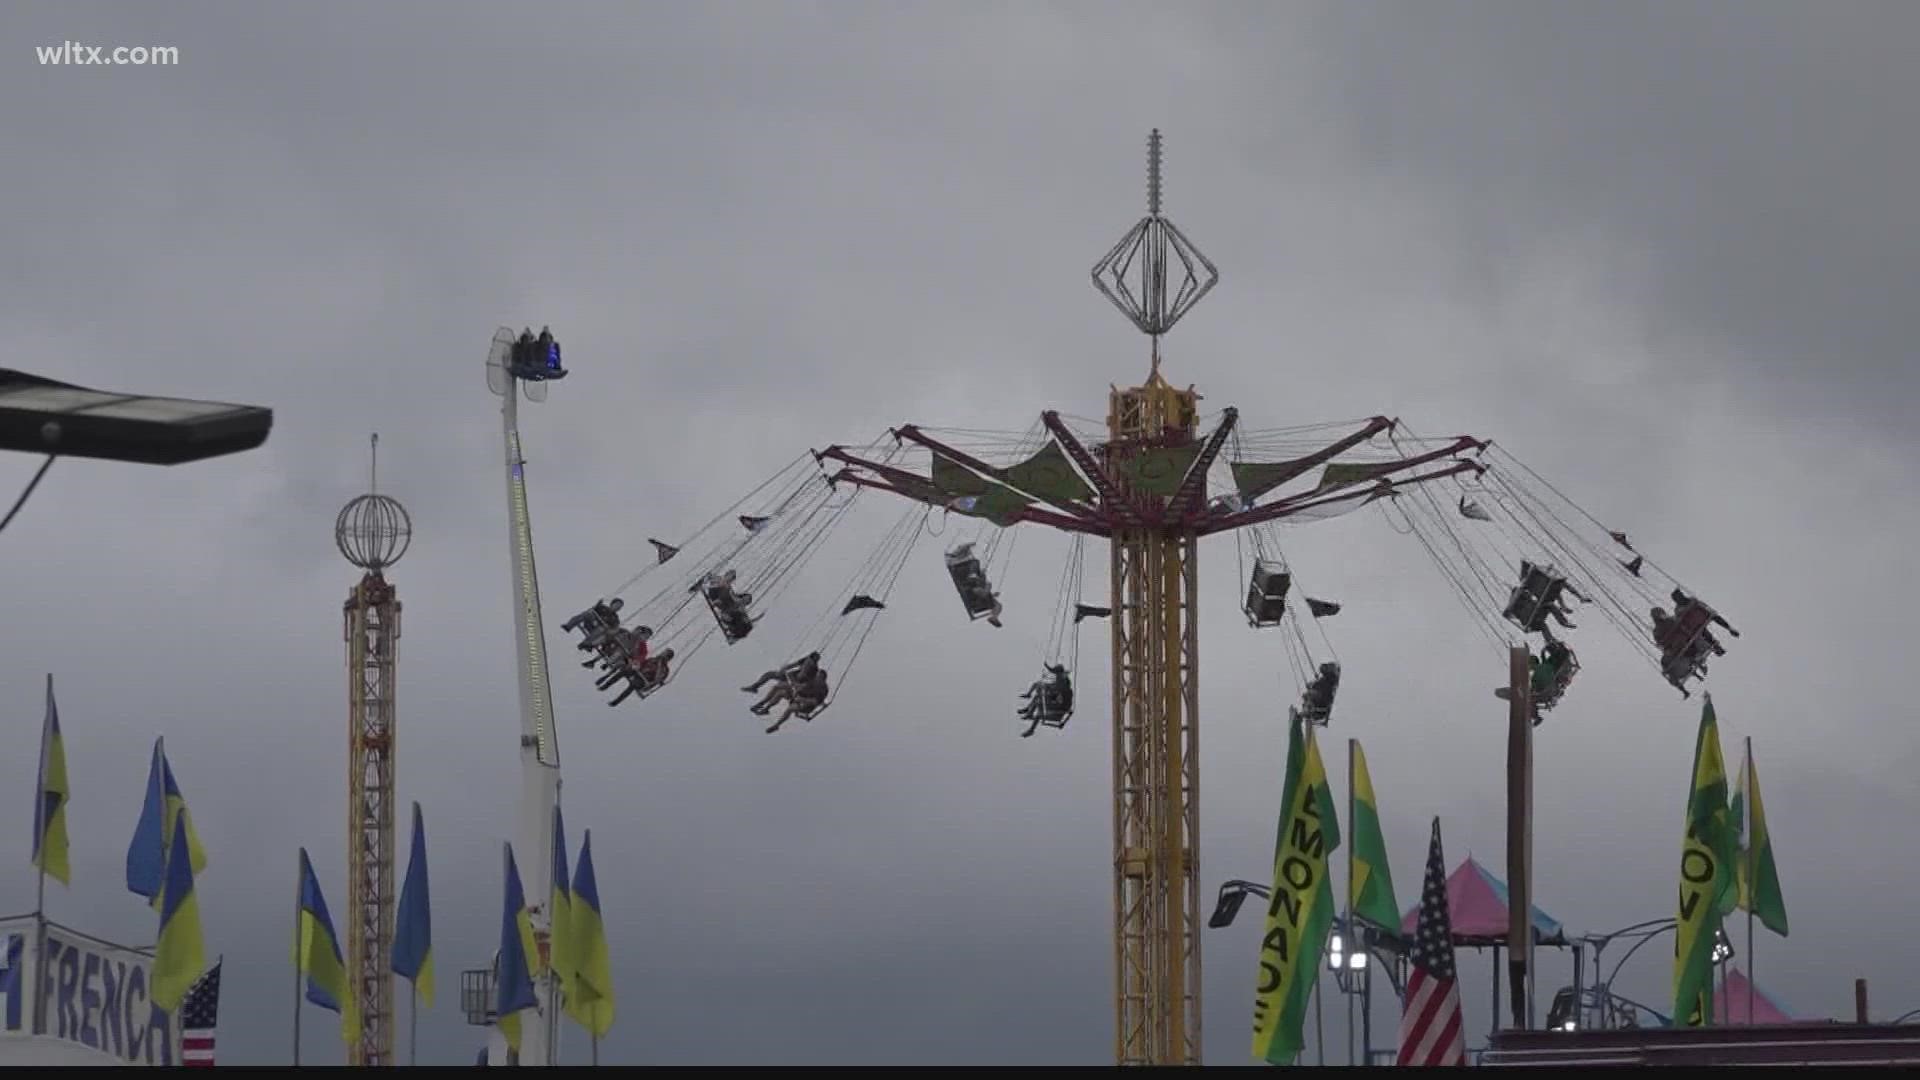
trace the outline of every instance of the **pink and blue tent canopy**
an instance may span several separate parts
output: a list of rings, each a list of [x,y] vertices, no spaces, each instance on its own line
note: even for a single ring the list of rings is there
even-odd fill
[[[1730,1025],[1761,1024],[1789,1024],[1798,1022],[1789,1010],[1775,997],[1763,988],[1751,983],[1747,975],[1737,968],[1731,968],[1715,992],[1714,1007],[1717,1023]],[[1749,1018],[1749,990],[1752,986],[1752,1012]]]
[[[1509,924],[1509,894],[1505,884],[1469,855],[1448,878],[1446,885],[1454,944],[1480,947],[1506,943]],[[1569,943],[1564,928],[1536,905],[1531,905],[1530,913],[1538,944],[1563,947]],[[1417,925],[1418,903],[1403,914],[1401,935],[1411,937]]]

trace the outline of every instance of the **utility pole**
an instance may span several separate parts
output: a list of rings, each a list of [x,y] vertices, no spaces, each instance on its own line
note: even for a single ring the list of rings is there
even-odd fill
[[[1509,703],[1509,727],[1507,751],[1507,868],[1510,914],[1507,938],[1512,1026],[1520,1031],[1530,1029],[1533,939],[1531,922],[1532,818],[1532,735],[1529,649],[1523,644],[1510,648]]]

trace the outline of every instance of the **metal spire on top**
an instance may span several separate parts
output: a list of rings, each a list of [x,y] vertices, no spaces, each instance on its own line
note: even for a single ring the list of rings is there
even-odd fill
[[[1154,367],[1159,367],[1158,338],[1184,316],[1219,280],[1219,271],[1171,221],[1162,216],[1162,141],[1159,129],[1152,130],[1148,142],[1148,211],[1092,269],[1092,280],[1097,287],[1138,329],[1154,338]],[[1182,279],[1169,297],[1169,256],[1178,261]]]

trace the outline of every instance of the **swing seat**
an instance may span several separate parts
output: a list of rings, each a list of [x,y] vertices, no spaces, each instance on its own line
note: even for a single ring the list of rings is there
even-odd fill
[[[639,700],[645,700],[672,680],[672,670],[664,666],[656,657],[649,660],[620,676],[627,682],[627,689],[608,702],[609,707],[617,706],[629,697]],[[610,689],[613,684],[609,683],[602,689]]]
[[[1062,727],[1073,712],[1073,696],[1071,692],[1062,693],[1049,686],[1040,695],[1041,701],[1037,707],[1030,705],[1025,711],[1049,726]]]
[[[1519,584],[1513,588],[1503,616],[1530,633],[1542,632],[1567,587],[1567,579],[1547,567],[1529,565]]]
[[[802,685],[796,682],[791,675],[783,676],[781,681],[787,687],[788,697],[784,703],[776,703],[776,708],[783,704],[791,707],[791,716],[806,721],[810,720],[824,710],[832,695],[831,687],[824,678],[824,669],[820,669],[822,675],[816,696],[808,696]]]
[[[603,650],[620,627],[620,619],[617,610],[608,608],[603,604],[597,604],[592,607],[574,615],[563,626],[563,631],[579,630],[581,638],[576,647],[581,651],[592,652]]]
[[[578,647],[582,649],[592,649],[597,636],[609,633],[619,625],[618,608],[610,607],[604,602],[600,602],[575,614],[562,624],[563,633],[579,630],[583,638]]]
[[[1673,618],[1672,624],[1659,643],[1663,653],[1674,656],[1685,656],[1700,649],[1702,633],[1709,627],[1715,614],[1712,609],[1697,601],[1688,605]]]
[[[726,642],[731,645],[745,639],[752,631],[755,621],[739,606],[738,597],[729,590],[722,595],[719,590],[711,587],[700,588],[701,594],[714,618]]]
[[[1051,715],[1043,713],[1032,717],[1033,722],[1022,734],[1023,738],[1032,736],[1039,726],[1045,726],[1055,729],[1063,729],[1071,715],[1071,711],[1064,713]]]
[[[1257,559],[1249,581],[1248,591],[1243,607],[1251,627],[1258,629],[1278,625],[1282,620],[1285,610],[1285,602],[1291,583],[1290,574],[1279,564]]]
[[[946,559],[947,568],[970,620],[976,620],[992,613],[995,606],[995,599],[979,560],[970,554],[957,558],[950,552]]]
[[[1705,678],[1707,671],[1707,659],[1714,651],[1706,637],[1715,615],[1714,609],[1696,601],[1687,605],[1676,614],[1667,630],[1656,638],[1662,653],[1661,666],[1663,674],[1671,684],[1685,692],[1685,683],[1690,678]]]
[[[1556,669],[1544,685],[1537,684],[1533,686],[1531,696],[1537,724],[1539,713],[1550,710],[1560,702],[1580,668],[1577,656],[1569,649],[1564,663]]]
[[[1064,689],[1054,684],[1048,675],[1041,679],[1023,695],[1027,702],[1017,711],[1018,715],[1033,722],[1021,737],[1029,737],[1040,725],[1062,730],[1073,714],[1075,692],[1070,684]]]
[[[581,667],[598,667],[602,670],[611,672],[622,668],[624,658],[630,651],[632,644],[630,635],[644,634],[650,639],[652,635],[651,628],[638,624],[625,634],[617,625],[600,637],[593,647],[593,657],[581,663]]]
[[[1328,725],[1339,685],[1340,669],[1338,663],[1323,664],[1321,671],[1309,683],[1295,711],[1307,723],[1323,726]]]

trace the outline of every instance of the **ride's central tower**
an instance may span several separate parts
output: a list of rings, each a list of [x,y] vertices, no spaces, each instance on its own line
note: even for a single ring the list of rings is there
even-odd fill
[[[395,676],[402,604],[382,572],[400,560],[411,540],[410,518],[399,501],[377,493],[377,455],[371,491],[347,503],[336,520],[336,543],[343,556],[365,572],[343,605],[349,681],[348,864],[349,880],[346,960],[361,1016],[360,1038],[348,1051],[348,1064],[372,1067],[395,1065],[391,957],[394,911]]]
[[[1111,534],[1113,805],[1117,1063],[1124,1065],[1202,1064],[1202,976],[1199,903],[1199,785],[1196,611],[1198,581],[1193,499],[1205,500],[1204,488],[1183,482],[1194,460],[1198,393],[1174,388],[1160,374],[1160,337],[1218,281],[1218,271],[1161,212],[1161,140],[1157,128],[1149,138],[1148,212],[1094,268],[1093,282],[1152,342],[1150,376],[1144,385],[1111,391],[1102,467],[1132,512]]]

